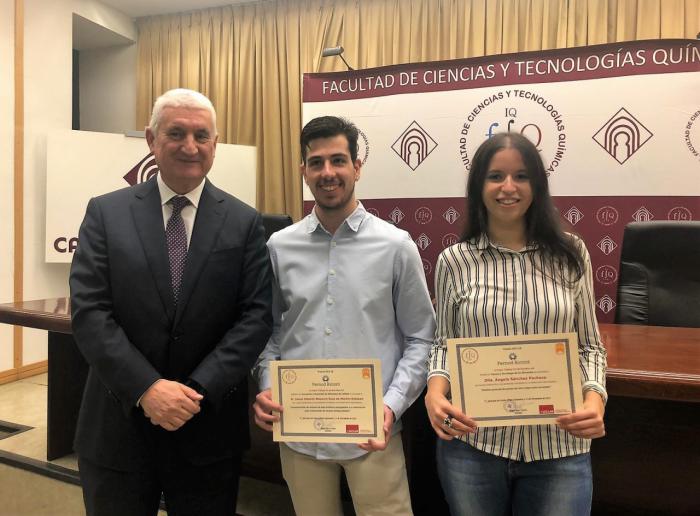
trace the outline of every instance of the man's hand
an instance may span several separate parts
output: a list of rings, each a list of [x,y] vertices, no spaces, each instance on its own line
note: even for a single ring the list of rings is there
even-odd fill
[[[605,436],[605,427],[603,418],[604,414],[604,404],[600,395],[594,391],[590,390],[586,392],[583,406],[583,410],[579,411],[559,417],[556,421],[557,426],[574,436],[584,438],[591,439]]]
[[[262,391],[256,396],[256,400],[253,405],[254,413],[254,419],[257,426],[267,431],[272,432],[273,428],[273,422],[279,421],[279,413],[283,411],[283,407],[272,400],[270,388]]]
[[[179,429],[196,414],[200,412],[200,402],[204,397],[186,385],[177,382],[161,379],[154,383],[144,394],[141,399],[140,404],[145,414],[150,420],[153,425],[158,425],[169,431],[173,431]]]
[[[384,405],[384,420],[383,427],[385,438],[384,442],[373,439],[369,439],[367,443],[357,444],[360,448],[368,452],[375,451],[383,451],[388,445],[391,436],[391,432],[395,420],[395,416],[392,410],[386,405]]]

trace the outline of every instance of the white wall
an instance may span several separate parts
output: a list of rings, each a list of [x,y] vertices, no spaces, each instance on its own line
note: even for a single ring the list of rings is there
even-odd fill
[[[143,130],[143,127],[136,127],[136,44],[79,51],[80,130],[119,133],[124,133],[129,130]],[[117,105],[120,109],[114,110]]]
[[[111,8],[92,0],[24,0],[25,34],[24,58],[25,74],[25,101],[24,204],[24,300],[67,296],[69,291],[67,282],[69,269],[68,264],[45,264],[44,259],[46,183],[46,135],[50,130],[71,128],[72,64],[72,18],[73,12],[135,41],[137,31],[132,20]],[[46,333],[25,330],[23,363],[27,364],[46,359]],[[128,106],[110,103],[115,112],[134,112],[134,103]],[[0,0],[11,5],[11,0]]]
[[[14,44],[14,0],[0,0],[0,77],[4,78],[0,83],[0,113],[4,113],[0,118],[0,186],[0,234],[0,303],[13,301],[13,260],[14,254],[13,237],[14,212],[13,197],[13,175],[14,103]],[[0,323],[0,371],[11,369],[13,365],[13,346],[12,327]]]

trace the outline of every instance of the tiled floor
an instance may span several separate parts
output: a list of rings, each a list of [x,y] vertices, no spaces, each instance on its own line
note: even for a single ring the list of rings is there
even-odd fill
[[[84,514],[80,490],[75,486],[0,464],[0,514],[4,516],[36,516],[40,515],[71,516]],[[33,427],[33,429],[0,440],[0,450],[42,461],[46,461],[46,431],[47,375],[43,374],[0,386],[0,420]],[[242,477],[237,512],[244,516],[289,516],[294,515],[287,487]],[[77,462],[75,456],[71,455],[50,462],[77,471]]]

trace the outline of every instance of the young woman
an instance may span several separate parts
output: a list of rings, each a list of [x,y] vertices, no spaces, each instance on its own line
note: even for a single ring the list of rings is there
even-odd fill
[[[562,231],[550,196],[546,173],[537,149],[528,139],[516,133],[500,133],[483,143],[475,153],[467,187],[468,222],[461,242],[442,251],[436,266],[437,331],[430,357],[426,405],[432,426],[439,438],[437,449],[438,472],[452,515],[583,515],[591,513],[592,484],[589,452],[591,439],[605,435],[604,421],[606,354],[601,342],[595,314],[590,257],[581,239]],[[577,332],[584,410],[559,417],[554,425],[479,428],[475,421],[449,402],[450,374],[446,354],[446,338],[480,337],[556,333]]]

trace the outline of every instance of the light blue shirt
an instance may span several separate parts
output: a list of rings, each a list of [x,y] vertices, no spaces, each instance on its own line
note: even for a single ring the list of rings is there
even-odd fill
[[[395,414],[394,434],[401,429],[399,418],[426,387],[427,358],[435,331],[435,319],[418,249],[408,233],[370,214],[358,202],[358,206],[332,236],[322,225],[313,212],[299,222],[273,234],[267,242],[275,278],[273,293],[273,333],[255,368],[261,391],[270,387],[269,361],[283,359],[292,360],[322,358],[378,358],[381,362],[384,402]],[[347,460],[367,453],[354,444],[288,443],[295,451],[323,459]]]

